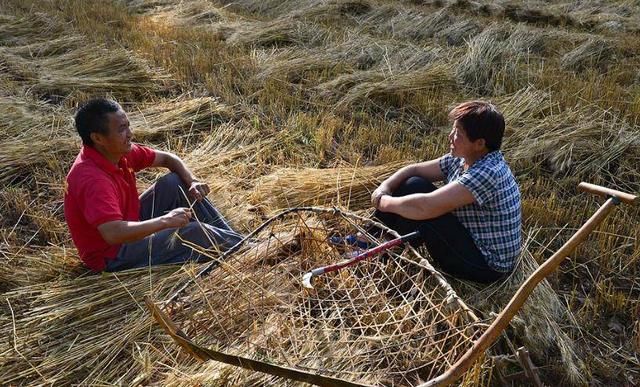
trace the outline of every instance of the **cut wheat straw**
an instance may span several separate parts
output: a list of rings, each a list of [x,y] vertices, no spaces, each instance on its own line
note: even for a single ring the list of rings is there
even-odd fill
[[[370,203],[370,195],[379,183],[398,169],[403,163],[395,163],[385,165],[370,167],[319,169],[280,169],[275,173],[259,179],[251,198],[253,203],[271,208],[284,208],[308,205],[336,205],[354,209],[360,209],[367,208]]]

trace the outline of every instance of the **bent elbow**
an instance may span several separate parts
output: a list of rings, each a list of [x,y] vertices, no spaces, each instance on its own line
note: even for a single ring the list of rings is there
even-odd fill
[[[123,243],[124,241],[122,230],[118,221],[114,222],[107,223],[97,227],[100,235],[105,242],[109,245],[115,245]]]
[[[110,245],[115,245],[123,243],[117,237],[108,234],[106,235],[103,234],[102,237],[106,243]]]

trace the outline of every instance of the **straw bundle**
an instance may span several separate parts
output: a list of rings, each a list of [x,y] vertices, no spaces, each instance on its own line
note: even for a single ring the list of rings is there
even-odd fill
[[[229,2],[225,6],[233,10],[240,10],[241,14],[246,12],[274,18],[282,18],[286,15],[287,18],[298,20],[308,20],[321,21],[333,20],[339,17],[352,16],[357,16],[368,11],[371,7],[370,2],[365,0],[351,0],[347,1],[335,0],[322,1],[314,0],[266,0],[258,2],[249,0],[241,0],[237,1]]]
[[[479,33],[482,29],[476,22],[469,20],[462,20],[456,22],[437,31],[434,35],[435,38],[445,41],[448,45],[457,46],[464,44],[464,42],[468,40]]]
[[[521,26],[511,27],[493,24],[477,35],[467,43],[467,50],[456,69],[456,74],[460,82],[470,87],[480,94],[495,95],[509,91],[517,90],[530,82],[530,75],[524,76],[520,68],[526,66],[531,71],[538,62],[533,60],[546,55],[549,50],[551,37],[548,32]],[[558,39],[563,39],[562,35]]]
[[[274,140],[270,134],[262,133],[249,123],[244,121],[225,123],[215,127],[205,136],[189,154],[185,155],[184,159],[192,168],[197,175],[206,176],[213,173],[233,173],[234,168],[241,168],[239,176],[244,176],[249,180],[254,174],[244,175],[251,172],[256,173],[255,167],[262,162],[262,157],[271,151]]]
[[[191,98],[180,97],[174,100],[162,101],[143,105],[129,114],[130,121],[135,134],[136,140],[143,142],[164,139],[177,133],[187,136],[210,130],[215,126],[234,117],[235,113],[231,108],[221,103],[216,99],[211,97]]]
[[[490,94],[495,86],[495,79],[500,68],[504,65],[504,61],[506,48],[504,42],[509,34],[501,27],[494,25],[486,29],[467,43],[467,52],[461,60],[456,69],[456,75],[462,83],[476,90],[482,94]]]
[[[306,22],[292,21],[285,18],[267,22],[257,22],[240,24],[236,30],[227,40],[231,44],[265,48],[291,45],[302,46],[314,46],[323,41],[326,36],[324,29],[316,25],[313,26]]]
[[[212,6],[209,2],[201,1],[196,1],[192,2],[179,4],[181,5],[177,10],[177,17],[184,23],[192,23],[196,25],[203,24],[210,24],[222,22],[227,18],[227,16],[223,9]]]
[[[37,73],[35,69],[31,65],[31,63],[28,59],[18,55],[13,54],[6,48],[0,46],[0,71],[0,78],[3,82],[1,83],[18,83],[35,77]],[[10,88],[14,90],[14,87]]]
[[[83,37],[79,35],[68,35],[42,42],[36,42],[18,46],[6,47],[1,51],[5,54],[11,54],[19,56],[26,59],[31,58],[36,58],[49,56],[60,55],[79,48],[86,42]]]
[[[130,52],[124,49],[112,49],[87,47],[54,57],[50,57],[35,61],[32,68],[37,72],[37,77],[29,81],[33,85],[32,90],[41,93],[66,95],[79,92],[88,93],[111,93],[118,97],[126,98],[130,96],[144,95],[149,92],[156,92],[167,88],[163,84],[169,81],[169,77],[155,69],[150,68],[145,61],[138,58]]]
[[[611,61],[611,57],[614,55],[615,51],[608,41],[598,38],[592,38],[570,51],[563,55],[561,59],[561,66],[565,69],[579,72],[589,68],[596,68],[604,70]]]
[[[316,2],[316,0],[306,0],[302,1],[290,0],[266,0],[258,2],[250,0],[243,0],[233,1],[225,0],[220,2],[226,7],[233,11],[241,11],[239,13],[247,13],[258,14],[266,16],[277,17],[288,13],[294,10]]]
[[[67,34],[69,29],[69,25],[64,23],[58,18],[52,15],[39,12],[35,12],[26,17],[17,17],[10,15],[0,15],[4,20],[0,19],[0,46],[22,46],[38,42],[46,42],[52,39],[60,38]]]
[[[182,1],[178,3],[169,1],[155,1],[144,0],[140,1],[131,1],[127,3],[127,8],[133,12],[140,13],[151,16],[155,21],[176,26],[209,26],[228,21],[228,18],[234,16],[221,8],[216,7],[209,2],[202,0],[194,0]]]
[[[0,181],[5,182],[23,178],[31,172],[35,166],[46,166],[58,159],[68,158],[70,153],[76,148],[76,141],[72,134],[72,129],[70,120],[61,107],[53,107],[42,102],[33,100],[27,96],[16,97],[12,96],[0,96],[0,139],[4,145],[0,148]]]
[[[0,92],[0,140],[30,137],[32,134],[43,133],[52,134],[56,136],[62,135],[70,124],[68,117],[65,117],[63,109],[32,98],[28,95],[10,95]]]
[[[545,56],[548,52],[548,48],[553,44],[549,41],[556,41],[561,39],[561,37],[553,36],[547,31],[523,26],[518,24],[510,33],[507,42],[508,51],[514,53],[521,55],[525,54],[532,55]]]
[[[76,250],[62,246],[54,246],[40,247],[11,246],[2,248],[2,265],[0,265],[0,292],[5,293],[18,288],[58,281],[77,277],[87,272],[78,257]],[[11,237],[9,231],[7,236]]]
[[[345,1],[335,0],[327,1],[309,1],[309,6],[298,8],[293,8],[290,17],[300,19],[310,19],[315,21],[324,23],[331,22],[338,23],[342,20],[351,23],[354,19],[358,20],[362,16],[372,10],[373,4],[366,0],[349,0]]]
[[[418,41],[432,38],[439,32],[454,24],[454,19],[445,8],[427,15],[420,12],[412,11],[401,11],[386,21],[387,22],[379,27],[394,38],[403,40],[406,39]]]
[[[302,50],[291,50],[267,59],[262,71],[258,74],[259,79],[271,78],[286,79],[292,81],[300,78],[304,72],[338,69],[344,68],[347,72],[353,69],[366,70],[377,70],[381,74],[387,71],[400,71],[425,66],[443,55],[439,48],[421,47],[395,41],[382,41],[360,36],[356,34],[348,34],[342,43],[330,46],[320,52],[316,49]],[[334,85],[325,85],[319,87],[330,93],[333,89]],[[357,73],[340,75],[357,77]]]
[[[510,125],[512,130],[505,139],[504,150],[517,169],[541,167],[550,169],[555,175],[566,176],[570,174],[576,178],[600,179],[606,176],[616,179],[616,168],[621,159],[629,157],[637,160],[640,150],[637,146],[640,136],[629,123],[610,113],[590,106],[576,106],[572,108],[561,110],[553,104],[547,95],[529,88],[515,94],[499,103],[505,111],[505,116],[508,120],[510,112],[519,111],[514,117],[514,123]],[[594,143],[598,146],[599,152],[593,152]]]
[[[311,205],[336,205],[358,210],[370,207],[370,195],[379,183],[406,163],[392,163],[373,167],[360,167],[350,168],[346,167],[327,169],[291,169],[283,168],[272,174],[259,179],[250,198],[251,202],[272,209]]]
[[[386,104],[397,104],[402,105],[405,100],[413,93],[429,94],[430,92],[434,92],[451,89],[457,85],[450,65],[445,63],[435,63],[419,69],[414,70],[392,75],[383,80],[363,82],[356,85],[349,90],[338,102],[337,107],[343,109],[369,100],[380,101]]]

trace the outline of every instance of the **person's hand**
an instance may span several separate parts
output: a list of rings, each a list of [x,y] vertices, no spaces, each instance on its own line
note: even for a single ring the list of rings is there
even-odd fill
[[[371,202],[373,206],[373,207],[377,209],[379,205],[381,197],[385,195],[390,195],[390,194],[389,190],[385,187],[381,185],[375,190],[373,192],[371,196]]]
[[[192,213],[190,209],[182,207],[178,208],[172,210],[168,213],[162,216],[163,220],[166,222],[167,228],[179,228],[187,225],[192,217]]]
[[[189,192],[188,193],[191,198],[200,201],[208,195],[210,191],[208,184],[195,180],[194,180],[189,188]]]

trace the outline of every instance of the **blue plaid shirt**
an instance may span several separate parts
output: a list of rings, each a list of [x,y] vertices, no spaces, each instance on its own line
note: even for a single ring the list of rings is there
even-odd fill
[[[492,151],[471,165],[468,170],[464,172],[464,159],[447,154],[441,158],[439,164],[447,183],[456,181],[469,190],[477,202],[456,209],[452,212],[469,231],[476,245],[482,253],[491,269],[501,272],[508,272],[513,269],[521,250],[521,207],[519,187],[510,169],[506,163],[500,151]]]

